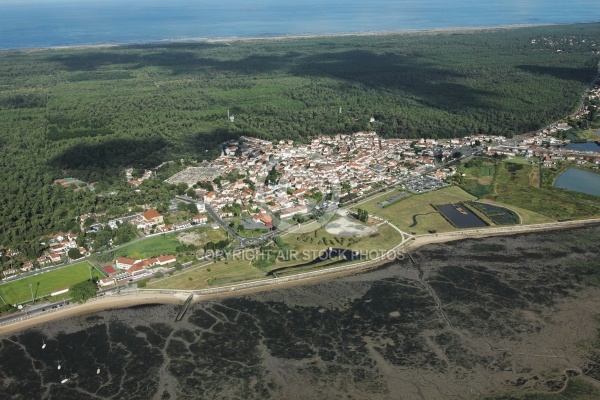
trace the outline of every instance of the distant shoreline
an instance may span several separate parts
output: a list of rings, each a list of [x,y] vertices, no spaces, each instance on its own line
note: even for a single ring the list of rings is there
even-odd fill
[[[465,33],[471,33],[491,31],[538,27],[599,24],[600,20],[595,22],[559,23],[516,24],[489,26],[461,27],[418,29],[409,29],[374,31],[327,33],[313,33],[265,36],[197,37],[199,38],[166,39],[155,41],[141,42],[107,43],[51,46],[46,47],[12,48],[0,49],[0,53],[13,52],[20,52],[24,53],[53,50],[79,50],[112,48],[134,46],[157,46],[188,43],[194,44],[205,43],[228,43],[239,42],[292,40],[296,39],[329,38],[360,36],[383,36],[406,35],[419,35]]]

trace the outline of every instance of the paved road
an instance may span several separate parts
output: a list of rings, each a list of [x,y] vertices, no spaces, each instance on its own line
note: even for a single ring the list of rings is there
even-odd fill
[[[8,324],[14,322],[18,321],[38,315],[50,312],[56,309],[62,308],[70,305],[70,299],[68,300],[63,300],[56,302],[42,304],[31,306],[26,306],[22,310],[15,313],[6,317],[0,318],[0,325]]]
[[[478,229],[471,229],[432,234],[424,234],[415,236],[415,238],[426,237],[442,237],[465,236],[470,236],[494,234],[512,233],[542,231],[552,229],[562,229],[572,227],[578,227],[592,224],[600,224],[600,218],[594,218],[590,219],[565,221],[544,223],[538,224],[501,226],[489,227]]]
[[[225,230],[232,237],[236,238],[239,243],[236,247],[236,251],[250,246],[259,245],[267,241],[272,240],[277,233],[281,233],[286,231],[286,229],[281,230],[277,229],[277,230],[270,231],[258,237],[249,238],[241,236],[232,229],[227,222],[222,219],[209,204],[206,204],[206,209],[208,213],[215,221],[219,226]]]

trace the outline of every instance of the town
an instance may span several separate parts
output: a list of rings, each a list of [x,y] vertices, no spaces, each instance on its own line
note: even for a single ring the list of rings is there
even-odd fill
[[[475,136],[445,140],[423,139],[418,140],[381,138],[374,132],[361,132],[351,135],[322,136],[313,140],[307,145],[296,144],[291,141],[272,142],[243,136],[239,140],[223,143],[223,154],[212,162],[185,169],[166,180],[172,184],[185,184],[194,189],[192,197],[173,198],[173,212],[181,200],[189,202],[197,214],[190,219],[174,224],[165,224],[163,215],[151,207],[142,212],[91,225],[89,231],[97,231],[107,226],[113,230],[125,222],[133,224],[141,235],[150,235],[180,230],[208,223],[206,207],[210,207],[221,220],[236,216],[246,217],[248,229],[272,228],[274,219],[286,221],[295,216],[306,214],[324,201],[330,200],[340,204],[367,196],[378,190],[400,186],[413,193],[421,193],[447,186],[446,179],[456,173],[451,161],[477,153],[490,155],[521,156],[528,158],[539,158],[546,167],[563,160],[600,165],[599,152],[564,148],[565,142],[556,138],[556,133],[571,128],[562,122],[541,132],[534,136],[511,140],[501,136]],[[90,250],[79,244],[77,232],[55,233],[47,239],[48,248],[43,255],[16,268],[5,269],[2,277],[7,278],[35,268],[61,264],[90,254]],[[91,216],[83,215],[80,219],[82,231],[86,219]],[[226,180],[224,176],[235,177],[239,179]],[[144,178],[149,178],[153,174],[146,172]]]
[[[234,244],[239,249],[273,240],[275,235],[308,220],[318,218],[325,210],[331,212],[377,194],[397,188],[404,191],[382,203],[396,202],[411,194],[420,194],[450,186],[458,170],[456,163],[479,155],[495,157],[517,157],[539,163],[540,167],[551,167],[560,161],[600,167],[599,141],[578,140],[581,129],[595,112],[600,93],[600,86],[597,81],[588,91],[585,105],[567,120],[558,122],[533,134],[512,138],[496,135],[474,135],[450,139],[409,139],[383,138],[373,131],[342,135],[322,135],[302,144],[289,140],[271,141],[245,136],[222,143],[220,156],[212,161],[194,162],[168,178],[165,182],[182,189],[183,194],[173,197],[167,212],[160,213],[156,204],[146,204],[129,214],[101,222],[101,215],[82,215],[78,218],[79,230],[60,232],[41,238],[40,245],[45,249],[39,258],[13,266],[12,259],[19,254],[19,249],[2,249],[3,255],[12,262],[2,270],[2,279],[7,282],[82,262],[95,254],[98,246],[82,233],[129,229],[130,239],[140,240],[205,226],[211,230],[220,230],[228,239],[222,245]],[[118,287],[173,271],[193,263],[190,257],[180,260],[171,254],[154,254],[150,257],[110,257],[110,263],[97,267],[99,288]],[[125,168],[124,178],[131,188],[137,188],[143,181],[156,178],[156,170],[137,170]],[[92,185],[67,177],[55,183],[78,190],[89,190]],[[110,239],[105,250],[117,249],[125,244]],[[165,217],[177,213],[187,216],[166,222]],[[201,249],[196,253],[196,259],[203,258]]]

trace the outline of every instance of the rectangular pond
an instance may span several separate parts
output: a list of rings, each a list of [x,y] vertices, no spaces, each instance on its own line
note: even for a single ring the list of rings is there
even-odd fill
[[[588,194],[596,196],[600,196],[600,174],[590,172],[574,168],[569,168],[555,179],[554,186],[559,188]]]
[[[563,148],[567,150],[579,151],[584,152],[599,152],[600,154],[600,145],[596,142],[586,142],[584,143],[570,143],[564,146]]]
[[[490,204],[485,203],[473,202],[468,203],[476,209],[481,212],[495,224],[498,225],[503,225],[518,224],[520,220],[519,216],[514,212],[506,208]]]
[[[438,205],[434,207],[450,222],[457,228],[469,228],[484,227],[488,225],[471,211],[462,203],[454,203],[452,204]]]

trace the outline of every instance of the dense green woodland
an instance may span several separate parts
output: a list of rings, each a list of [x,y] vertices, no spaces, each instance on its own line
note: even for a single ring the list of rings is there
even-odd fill
[[[585,88],[596,73],[600,47],[600,24],[580,25],[457,33],[355,36],[233,42],[127,46],[123,47],[0,52],[0,143],[3,153],[0,159],[0,244],[16,246],[33,255],[37,250],[36,238],[47,232],[75,228],[75,217],[87,211],[106,211],[114,215],[124,212],[123,206],[155,201],[164,203],[173,189],[157,181],[145,183],[141,195],[124,185],[124,166],[149,167],[170,159],[200,159],[215,157],[218,143],[244,133],[270,139],[291,138],[299,141],[318,134],[348,133],[372,128],[385,137],[446,137],[475,133],[517,134],[538,128],[575,111]],[[69,176],[98,183],[96,192],[68,190],[52,184],[54,179]],[[227,109],[235,116],[234,122],[227,121]]]

